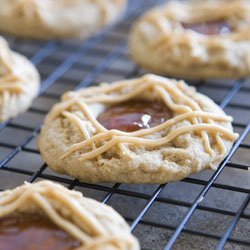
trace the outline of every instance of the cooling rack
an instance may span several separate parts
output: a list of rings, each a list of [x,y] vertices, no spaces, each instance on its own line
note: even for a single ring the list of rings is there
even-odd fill
[[[159,3],[155,1],[131,0],[124,18],[112,27],[108,28],[84,42],[74,41],[52,41],[46,42],[6,37],[10,44],[11,48],[27,56],[37,67],[42,77],[42,84],[39,96],[27,112],[0,125],[0,189],[4,190],[21,184],[25,181],[34,182],[42,179],[46,179],[61,183],[69,188],[80,191],[85,195],[113,206],[129,223],[132,231],[140,241],[142,249],[250,249],[250,142],[249,130],[250,108],[250,79],[219,81],[188,82],[195,85],[199,91],[209,96],[229,114],[234,117],[234,129],[239,133],[240,137],[225,160],[220,165],[217,171],[206,171],[189,177],[181,181],[162,185],[89,184],[52,172],[42,160],[36,147],[36,138],[40,130],[45,115],[55,103],[59,101],[61,94],[65,91],[116,80],[135,77],[144,74],[143,70],[136,67],[129,59],[127,47],[127,34],[135,19],[148,9]]]

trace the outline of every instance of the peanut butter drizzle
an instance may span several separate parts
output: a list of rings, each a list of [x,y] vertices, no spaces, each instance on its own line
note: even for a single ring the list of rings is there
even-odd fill
[[[0,219],[9,216],[13,213],[18,214],[19,212],[44,214],[57,226],[65,231],[72,237],[80,242],[81,246],[74,250],[82,250],[99,249],[98,246],[109,244],[116,247],[111,249],[131,249],[127,246],[133,246],[133,241],[132,243],[128,237],[127,239],[121,231],[120,236],[112,236],[102,223],[90,212],[84,206],[80,206],[75,200],[75,199],[79,200],[81,197],[80,193],[69,190],[62,186],[49,181],[43,181],[33,184],[27,183],[13,190],[0,192]],[[68,217],[69,213],[77,219],[78,223],[75,222]],[[62,210],[62,209],[67,212],[65,217]]]
[[[231,122],[232,118],[223,114],[216,114],[203,111],[196,101],[186,94],[189,91],[187,85],[182,81],[178,82],[153,75],[146,75],[138,79],[128,80],[106,86],[93,87],[76,92],[68,92],[62,98],[62,102],[53,109],[51,115],[48,119],[55,119],[61,115],[68,119],[82,131],[84,138],[82,142],[73,144],[61,158],[62,159],[75,152],[87,147],[91,147],[92,151],[81,153],[79,159],[83,161],[98,157],[105,152],[118,145],[120,148],[132,144],[136,144],[151,148],[160,147],[170,142],[179,136],[188,133],[197,133],[202,139],[205,151],[212,156],[216,154],[211,146],[209,137],[214,136],[221,155],[226,152],[226,148],[223,142],[222,138],[232,141],[238,139],[238,134],[234,133],[229,129],[214,122]],[[128,133],[116,130],[108,130],[101,125],[91,113],[88,105],[93,103],[112,104],[123,102],[142,95],[146,90],[158,96],[174,114],[173,118],[157,126]],[[177,123],[186,120],[192,124],[180,127],[171,132],[167,132],[166,135],[159,139],[145,139],[143,137],[167,130]],[[89,135],[86,128],[87,121],[83,121],[76,115],[67,111],[73,105],[77,105],[86,118],[93,127],[93,136]]]
[[[17,68],[15,71],[15,65],[12,57],[11,52],[6,41],[4,41],[0,36],[0,72],[2,71],[4,72],[2,74],[0,73],[0,94],[2,94],[5,98],[2,99],[6,99],[8,95],[8,91],[10,93],[16,93],[25,92],[26,90],[24,83],[25,81],[19,73],[18,75]]]

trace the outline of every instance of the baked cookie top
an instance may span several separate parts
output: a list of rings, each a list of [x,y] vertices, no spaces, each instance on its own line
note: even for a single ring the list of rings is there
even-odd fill
[[[3,249],[31,249],[32,245],[36,248],[37,245],[42,245],[45,250],[62,250],[66,249],[79,250],[102,250],[106,249],[119,250],[135,250],[140,248],[136,239],[131,235],[129,227],[123,218],[115,211],[110,207],[88,198],[83,197],[81,193],[70,190],[58,184],[48,181],[43,181],[33,184],[27,183],[12,190],[0,192],[0,244]]]
[[[141,17],[133,27],[130,39],[130,52],[131,56],[136,62],[152,72],[178,77],[191,78],[236,78],[250,75],[250,68],[249,64],[250,52],[250,5],[248,1],[236,0],[229,1],[217,0],[209,1],[190,1],[182,2],[174,1],[162,7],[151,10]]]
[[[227,154],[238,135],[233,133],[231,124],[232,118],[228,116],[211,100],[183,82],[152,75],[146,75],[136,79],[120,81],[109,85],[104,84],[74,92],[68,92],[63,95],[61,103],[55,105],[46,117],[44,126],[38,139],[38,144],[42,157],[49,166],[57,172],[69,174],[83,181],[94,182],[163,183],[181,179],[191,174],[207,168],[216,168],[221,161]]]
[[[104,26],[115,20],[123,11],[126,5],[126,0],[44,0],[1,0],[0,17],[0,30],[4,32],[19,36],[43,39],[58,38],[86,38]]]
[[[15,52],[11,51],[5,39],[0,36],[0,122],[1,122],[20,113],[25,111],[30,105],[32,101],[38,93],[40,82],[40,78],[38,73],[36,69],[28,59],[21,55]]]

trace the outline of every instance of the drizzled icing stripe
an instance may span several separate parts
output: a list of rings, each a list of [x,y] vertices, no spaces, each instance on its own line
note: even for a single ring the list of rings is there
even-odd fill
[[[87,160],[96,157],[101,154],[105,152],[114,146],[119,143],[129,143],[147,146],[150,147],[159,147],[170,142],[178,136],[188,132],[199,131],[215,133],[214,129],[218,133],[222,133],[223,137],[229,140],[235,140],[237,137],[229,130],[217,125],[213,124],[209,125],[210,124],[196,124],[198,125],[186,126],[182,127],[168,134],[169,135],[160,139],[154,139],[154,141],[149,139],[145,139],[136,137],[122,136],[114,136],[115,134],[111,129],[111,134],[105,135],[110,136],[105,139],[110,139],[108,142],[101,146],[97,149],[82,155],[81,160]],[[92,141],[87,140],[81,143],[73,145],[68,152],[61,157],[63,158],[77,150],[84,148]],[[105,138],[101,133],[102,139],[103,141]],[[97,138],[92,137],[94,141]]]
[[[220,122],[231,122],[232,118],[223,114],[216,114],[203,111],[198,102],[191,97],[196,95],[183,81],[179,81],[171,80],[153,75],[146,75],[138,79],[119,82],[106,86],[94,87],[76,92],[69,92],[64,95],[61,103],[53,108],[48,119],[55,119],[61,115],[65,117],[79,128],[83,133],[86,133],[86,122],[89,122],[94,129],[93,136],[89,136],[84,135],[84,141],[73,144],[61,158],[62,159],[79,150],[91,148],[89,152],[81,152],[79,159],[86,160],[101,156],[105,152],[117,146],[121,148],[125,149],[124,145],[135,144],[143,145],[150,148],[160,147],[170,142],[179,136],[188,133],[194,133],[201,137],[206,152],[212,156],[216,155],[210,143],[210,137],[214,136],[217,145],[221,154],[226,153],[226,148],[222,139],[223,138],[230,141],[234,141],[238,138],[238,134],[234,133],[230,130],[217,123]],[[148,92],[161,99],[174,114],[173,118],[155,127],[141,130],[129,133],[116,130],[108,130],[100,124],[91,112],[88,104],[98,103],[112,105],[139,97]],[[85,117],[87,121],[83,122],[77,115],[69,111],[72,106],[77,106]],[[152,135],[162,131],[167,134],[159,139],[146,139],[141,137]],[[188,120],[190,124],[178,128],[171,132],[169,131],[171,127],[177,123]]]
[[[27,183],[13,190],[9,190],[4,192],[0,192],[0,218],[16,213],[21,212],[32,213],[36,212],[41,213],[41,211],[47,215],[54,223],[82,243],[80,249],[93,249],[103,244],[108,244],[116,249],[138,249],[137,243],[131,235],[130,237],[128,229],[126,234],[123,232],[116,233],[116,235],[112,235],[109,230],[99,220],[84,204],[90,202],[88,199],[83,200],[79,193],[69,190],[57,184],[47,181],[42,181],[34,184]],[[68,218],[68,216],[63,216],[62,210],[67,210],[72,215],[77,218],[78,223],[75,223]]]

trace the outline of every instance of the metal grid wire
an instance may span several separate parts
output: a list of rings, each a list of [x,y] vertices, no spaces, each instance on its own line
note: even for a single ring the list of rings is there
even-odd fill
[[[234,117],[234,129],[240,133],[240,137],[227,157],[220,165],[217,171],[205,171],[178,182],[161,185],[95,184],[82,183],[67,176],[59,175],[51,171],[42,161],[36,146],[36,139],[45,116],[53,104],[59,101],[60,95],[65,91],[84,87],[105,81],[110,82],[120,79],[136,77],[145,73],[129,60],[127,48],[127,34],[134,20],[146,10],[156,5],[156,1],[130,0],[125,18],[115,25],[106,29],[96,36],[82,43],[78,41],[54,41],[46,42],[16,39],[12,37],[7,37],[11,47],[15,50],[27,56],[37,66],[42,78],[42,84],[39,96],[27,112],[0,125],[0,189],[4,190],[21,184],[25,181],[34,182],[44,178],[61,183],[71,189],[79,190],[85,195],[111,205],[122,214],[131,226],[131,230],[139,239],[143,249],[250,249],[250,156],[249,120],[250,116],[250,83],[249,79],[220,81],[193,82],[199,91],[209,96],[219,104],[226,112]]]

